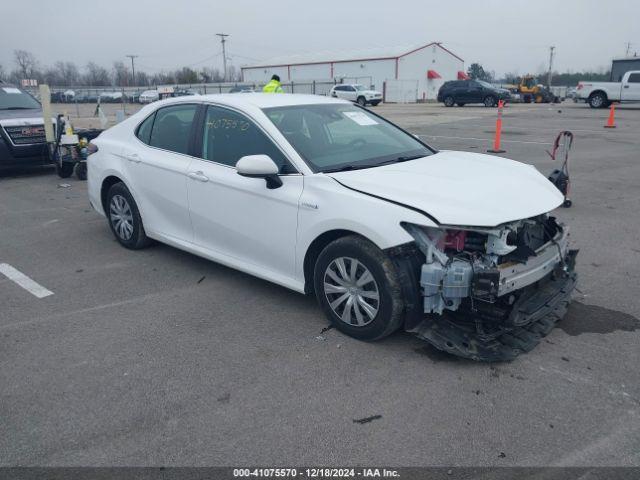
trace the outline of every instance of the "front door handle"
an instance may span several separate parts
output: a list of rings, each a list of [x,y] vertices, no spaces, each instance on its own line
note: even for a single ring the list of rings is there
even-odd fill
[[[630,85],[624,85],[623,88],[625,88],[625,89],[630,87],[628,86]]]
[[[188,175],[189,178],[202,182],[208,182],[209,178],[201,171],[196,171],[198,172],[189,172]]]

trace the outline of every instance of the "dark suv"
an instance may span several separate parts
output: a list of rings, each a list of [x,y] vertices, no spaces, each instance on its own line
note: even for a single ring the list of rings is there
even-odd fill
[[[45,137],[43,115],[40,103],[28,93],[21,89],[14,86],[0,82],[0,169],[50,164],[49,152]]]
[[[486,82],[478,80],[462,80],[460,81],[451,81],[445,82],[439,90],[437,98],[438,102],[443,102],[447,107],[451,107],[455,104],[462,107],[466,104],[473,103],[481,103],[488,107],[492,107],[497,105],[499,100],[507,101],[510,100],[510,92],[505,89],[497,88]]]

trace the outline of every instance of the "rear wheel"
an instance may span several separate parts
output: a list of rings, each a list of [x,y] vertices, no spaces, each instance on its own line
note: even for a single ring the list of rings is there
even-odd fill
[[[456,104],[460,107],[462,107],[466,104],[464,103],[458,103]]]
[[[366,100],[364,96],[359,96],[357,99],[357,103],[361,106],[366,106]]]
[[[136,203],[128,189],[122,182],[112,185],[107,194],[106,213],[111,229],[119,243],[125,247],[131,249],[140,249],[149,245],[151,241],[146,235],[138,208]]]
[[[444,105],[447,107],[453,107],[455,103],[454,98],[451,96],[446,96],[443,100]]]
[[[383,338],[398,329],[402,322],[404,306],[397,272],[392,262],[379,248],[369,241],[359,236],[347,236],[330,243],[319,255],[314,270],[314,285],[317,298],[326,316],[335,327],[347,335],[363,340],[375,340]]]
[[[606,95],[602,92],[596,92],[589,96],[588,102],[591,108],[606,108],[608,101]]]

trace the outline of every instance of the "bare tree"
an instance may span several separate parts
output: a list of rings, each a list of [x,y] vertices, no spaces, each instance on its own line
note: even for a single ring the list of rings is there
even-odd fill
[[[27,79],[32,78],[35,76],[34,74],[37,69],[37,61],[34,55],[30,52],[23,50],[14,50],[14,60],[17,67],[18,72],[21,74],[23,79]]]
[[[128,86],[130,82],[131,75],[126,65],[121,61],[117,61],[113,63],[114,84],[117,86]]]
[[[5,75],[3,66],[0,63],[0,81],[4,81]]]
[[[199,73],[202,82],[206,83],[219,82],[223,81],[223,77],[219,70],[215,68],[203,67]]]
[[[93,62],[89,62],[85,68],[86,72],[82,79],[83,83],[84,83],[88,86],[106,86],[110,85],[110,77],[109,73],[105,68],[100,66]]]

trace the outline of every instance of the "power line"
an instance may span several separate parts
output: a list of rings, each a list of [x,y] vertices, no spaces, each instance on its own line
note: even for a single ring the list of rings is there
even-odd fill
[[[226,39],[229,35],[230,34],[219,33],[215,34],[220,37],[222,46],[223,63],[224,75],[223,79],[224,79],[225,83],[227,79],[227,62],[226,51],[225,47]]]

